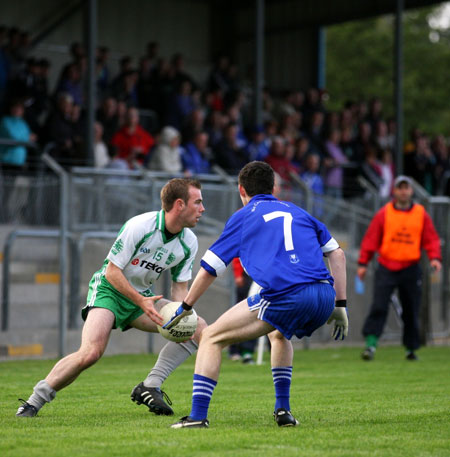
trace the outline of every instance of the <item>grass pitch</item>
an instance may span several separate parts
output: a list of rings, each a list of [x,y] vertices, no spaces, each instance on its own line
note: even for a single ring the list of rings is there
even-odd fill
[[[129,399],[133,387],[144,378],[156,359],[156,355],[130,355],[106,357],[82,374],[75,383],[58,393],[56,400],[43,408],[36,418],[16,418],[15,413],[19,405],[18,396],[27,399],[35,383],[46,375],[56,361],[11,361],[0,363],[0,457],[51,456],[65,457],[80,456],[229,457],[288,457],[293,456],[324,457],[357,456],[378,457],[450,457],[450,347],[431,347],[420,350],[418,363],[406,361],[401,347],[381,347],[373,362],[363,362],[359,357],[360,349],[335,346],[335,349],[316,349],[296,352],[291,393],[291,410],[301,423],[299,427],[282,429],[277,427],[272,418],[274,396],[268,354],[263,366],[250,366],[224,360],[220,378],[212,400],[209,416],[211,424],[210,429],[172,430],[168,426],[180,417],[189,413],[194,359],[188,360],[166,382],[164,387],[174,402],[175,417],[153,416],[144,405],[138,406]]]

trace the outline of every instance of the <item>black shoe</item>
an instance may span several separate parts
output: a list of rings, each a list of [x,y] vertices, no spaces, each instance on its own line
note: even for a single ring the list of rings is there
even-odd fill
[[[208,419],[199,420],[195,420],[193,419],[189,416],[183,416],[178,422],[171,425],[171,428],[177,429],[180,428],[207,428],[209,427],[209,423]]]
[[[144,403],[149,409],[149,411],[154,413],[157,415],[173,415],[174,413],[172,409],[167,405],[172,405],[171,400],[165,392],[153,387],[146,387],[142,382],[133,389],[131,395],[131,399],[139,405]],[[165,403],[164,399],[166,400],[168,404]]]
[[[366,361],[370,361],[374,359],[375,353],[375,349],[372,347],[367,347],[361,354],[361,358]]]
[[[412,351],[409,351],[406,356],[406,359],[412,361],[416,361],[418,360],[418,356]]]
[[[22,399],[18,400],[22,402],[22,404],[18,409],[16,415],[16,416],[21,417],[33,417],[37,415],[38,411],[38,409],[34,406]]]
[[[299,425],[299,421],[293,417],[293,416],[290,411],[287,410],[283,408],[279,408],[273,413],[274,419],[277,422],[278,426],[283,427],[295,426]]]

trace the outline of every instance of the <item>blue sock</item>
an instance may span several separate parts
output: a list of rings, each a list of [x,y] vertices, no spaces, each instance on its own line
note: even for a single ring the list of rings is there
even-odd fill
[[[197,420],[202,420],[207,418],[207,416],[209,405],[214,389],[218,382],[212,379],[198,374],[194,374],[193,383],[192,406],[191,412],[189,415],[192,419]]]
[[[276,367],[272,368],[272,373],[275,390],[275,395],[276,399],[275,406],[275,410],[283,408],[290,411],[290,389],[292,374],[292,366],[287,367]]]

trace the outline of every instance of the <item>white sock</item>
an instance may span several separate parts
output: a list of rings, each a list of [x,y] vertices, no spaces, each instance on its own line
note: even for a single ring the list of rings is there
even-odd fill
[[[169,375],[191,355],[197,351],[198,345],[194,340],[190,340],[182,343],[169,342],[161,349],[156,363],[146,378],[143,382],[146,387],[151,387],[160,388],[162,384]]]
[[[28,398],[27,402],[32,405],[38,410],[40,410],[44,404],[53,400],[56,395],[56,391],[44,380],[40,380],[36,385],[33,390],[33,394]]]

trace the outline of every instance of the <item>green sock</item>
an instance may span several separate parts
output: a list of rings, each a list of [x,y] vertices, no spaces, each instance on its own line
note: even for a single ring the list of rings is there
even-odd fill
[[[366,347],[371,347],[375,348],[377,347],[378,337],[374,335],[367,335],[366,338]]]

